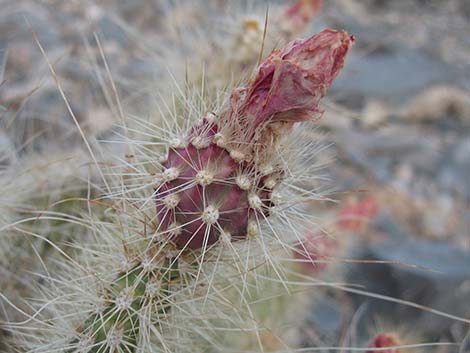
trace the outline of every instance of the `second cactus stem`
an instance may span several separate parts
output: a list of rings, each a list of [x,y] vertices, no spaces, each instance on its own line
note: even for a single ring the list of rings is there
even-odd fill
[[[101,295],[103,299],[101,305],[97,305],[96,310],[84,323],[78,330],[80,338],[70,342],[70,349],[65,351],[69,353],[76,352],[100,353],[111,351],[132,353],[136,351],[138,344],[139,331],[141,327],[140,322],[143,310],[146,306],[152,311],[153,319],[164,318],[171,310],[171,299],[172,287],[177,285],[181,277],[178,268],[178,258],[165,258],[158,267],[150,262],[156,262],[155,259],[146,259],[134,264],[127,270],[121,272],[118,276]]]

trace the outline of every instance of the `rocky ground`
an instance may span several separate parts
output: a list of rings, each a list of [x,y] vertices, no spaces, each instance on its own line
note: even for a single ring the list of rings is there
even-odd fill
[[[349,277],[352,282],[362,284],[375,292],[420,303],[427,306],[466,317],[470,315],[467,303],[470,296],[470,83],[468,53],[470,46],[464,34],[469,25],[467,2],[398,2],[374,1],[360,2],[334,1],[325,11],[325,22],[346,28],[358,37],[357,55],[349,61],[345,74],[336,82],[334,101],[347,111],[343,116],[333,113],[325,118],[325,127],[339,159],[328,171],[330,177],[341,191],[364,190],[378,201],[380,212],[362,236],[357,258],[406,263],[437,269],[440,273],[397,265],[380,265],[360,264],[350,268]],[[370,330],[374,320],[413,331],[418,336],[458,340],[466,335],[468,327],[415,310],[382,301],[354,297],[353,311],[360,314],[358,330]]]

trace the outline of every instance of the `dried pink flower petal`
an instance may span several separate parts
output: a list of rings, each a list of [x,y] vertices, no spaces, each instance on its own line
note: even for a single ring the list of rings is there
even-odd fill
[[[305,269],[314,274],[318,274],[326,270],[329,264],[337,255],[340,246],[337,240],[323,234],[320,234],[309,232],[296,247],[294,253],[295,258],[302,261],[301,263]]]
[[[379,205],[376,199],[372,195],[359,200],[357,199],[352,199],[345,202],[339,213],[337,224],[340,229],[348,230],[354,232],[364,231],[367,227],[369,223],[373,221],[379,213]]]
[[[306,40],[297,40],[290,43],[283,48],[275,51],[268,57],[260,67],[254,80],[245,87],[235,90],[232,95],[229,119],[235,119],[242,130],[249,132],[243,142],[249,142],[253,137],[254,131],[258,129],[262,123],[269,124],[277,122],[293,123],[310,119],[316,113],[320,112],[318,104],[344,65],[344,59],[355,38],[342,31],[325,30],[320,33]]]
[[[323,0],[297,0],[294,4],[286,8],[283,14],[289,20],[291,29],[297,31],[301,28],[305,27],[321,10]]]
[[[383,348],[390,347],[390,349],[383,350],[383,349],[378,350],[374,349],[367,350],[367,353],[400,353],[400,350],[397,348],[392,348],[400,345],[400,340],[395,334],[391,333],[381,333],[376,335],[372,341],[369,345],[369,348]]]

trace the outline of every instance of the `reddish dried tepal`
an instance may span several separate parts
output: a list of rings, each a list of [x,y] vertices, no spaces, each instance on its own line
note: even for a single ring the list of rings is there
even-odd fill
[[[338,255],[340,245],[339,245],[338,241],[324,234],[317,234],[313,232],[308,232],[302,240],[296,247],[294,253],[294,257],[299,260],[304,267],[312,273],[319,274],[327,268],[329,263],[333,261],[334,257]]]
[[[400,345],[399,338],[395,334],[391,333],[380,333],[375,337],[369,345],[369,350],[365,353],[400,353],[400,350],[397,348],[393,348]],[[382,349],[388,347],[390,349]]]
[[[370,196],[359,200],[355,199],[348,200],[342,208],[339,214],[338,227],[344,230],[348,230],[354,232],[359,232],[365,230],[370,222],[374,220],[379,212],[379,205],[377,201],[374,197]]]
[[[346,33],[341,31],[326,30],[306,40],[297,40],[274,52],[263,62],[254,78],[245,86],[236,88],[232,93],[228,105],[220,113],[207,115],[185,135],[170,145],[168,155],[156,194],[157,211],[160,222],[160,232],[168,237],[179,249],[188,248],[195,249],[208,247],[220,238],[235,240],[255,236],[258,232],[258,220],[266,218],[274,201],[272,197],[273,189],[282,181],[284,170],[275,149],[281,141],[289,133],[294,123],[311,119],[320,112],[318,104],[343,66],[346,55],[354,40]]]
[[[322,7],[322,0],[296,0],[294,4],[286,8],[283,15],[287,20],[288,27],[286,30],[294,31],[298,31],[302,29],[308,25],[311,21],[320,11]]]

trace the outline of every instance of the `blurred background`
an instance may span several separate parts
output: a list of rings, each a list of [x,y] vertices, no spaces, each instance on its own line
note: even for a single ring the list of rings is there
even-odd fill
[[[336,201],[312,205],[312,211],[325,216],[324,228],[330,228],[336,240],[347,239],[348,251],[331,257],[341,264],[342,279],[362,290],[415,303],[464,318],[470,318],[470,38],[470,0],[418,0],[396,1],[374,0],[325,0],[303,35],[313,34],[325,28],[345,29],[356,37],[356,43],[343,72],[332,88],[325,105],[325,114],[316,133],[323,136],[330,162],[319,172],[328,196]],[[167,49],[184,59],[194,49],[179,45],[179,40],[193,32],[219,32],[226,35],[236,30],[233,10],[245,16],[264,15],[266,10],[294,2],[252,2],[139,0],[64,1],[0,0],[0,165],[4,168],[34,156],[62,159],[65,155],[82,153],[83,143],[29,26],[37,36],[60,79],[65,93],[80,125],[90,139],[110,139],[119,114],[107,69],[108,65],[125,113],[144,116],[152,113],[157,82],[175,68]],[[309,306],[309,314],[301,329],[304,345],[333,342],[337,345],[359,346],[379,332],[394,331],[405,341],[462,342],[468,333],[469,325],[389,300],[325,289]],[[429,348],[424,352],[470,352],[470,344],[458,346]]]

